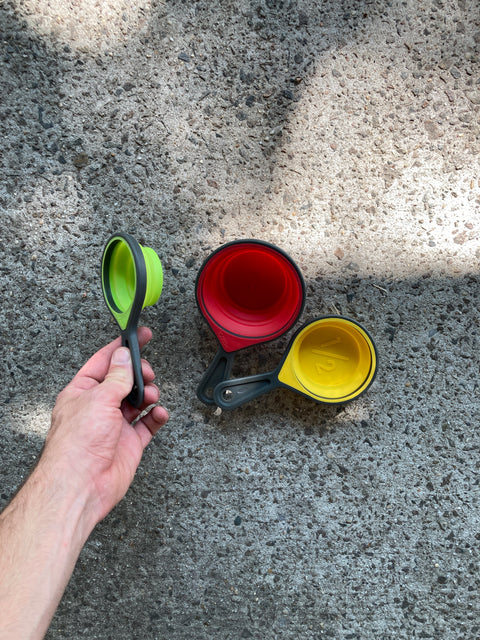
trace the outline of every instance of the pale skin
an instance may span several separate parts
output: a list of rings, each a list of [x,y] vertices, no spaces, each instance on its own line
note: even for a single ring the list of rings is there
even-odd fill
[[[153,384],[154,373],[147,361],[142,361],[145,390],[145,405],[138,411],[123,401],[132,387],[133,379],[129,350],[121,347],[118,339],[97,352],[58,396],[52,415],[52,421],[40,459],[23,486],[0,516],[0,639],[5,640],[34,640],[43,638],[72,573],[80,551],[93,529],[123,497],[132,481],[144,450],[155,434],[168,421],[168,412],[157,404],[160,390]],[[138,333],[141,348],[151,339],[150,329],[141,328]],[[132,426],[142,410],[155,404],[153,408]]]

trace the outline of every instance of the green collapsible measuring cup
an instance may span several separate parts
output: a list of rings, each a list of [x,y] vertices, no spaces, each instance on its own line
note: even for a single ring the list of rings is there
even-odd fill
[[[163,272],[160,259],[153,249],[141,246],[131,235],[124,233],[116,233],[109,238],[104,249],[102,260],[102,289],[107,306],[121,329],[122,346],[128,347],[131,354],[134,377],[133,388],[126,400],[137,409],[142,406],[144,398],[144,386],[139,345],[137,335],[138,322],[142,309],[158,302],[163,286]]]

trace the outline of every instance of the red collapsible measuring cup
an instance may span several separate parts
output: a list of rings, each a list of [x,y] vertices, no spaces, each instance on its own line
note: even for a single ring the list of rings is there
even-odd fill
[[[204,263],[198,274],[196,285],[196,297],[199,308],[220,343],[220,347],[198,386],[197,397],[206,404],[214,404],[213,392],[216,385],[229,378],[235,352],[246,347],[275,339],[292,327],[302,311],[305,297],[305,287],[303,278],[297,266],[285,252],[271,244],[258,240],[239,240],[224,245],[211,254]]]

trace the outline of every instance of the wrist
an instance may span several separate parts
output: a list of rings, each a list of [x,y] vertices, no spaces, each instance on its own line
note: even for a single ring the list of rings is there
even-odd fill
[[[91,495],[93,491],[84,483],[80,482],[67,466],[62,467],[57,461],[50,460],[48,455],[42,455],[29,480],[36,488],[36,492],[41,495],[41,502],[47,513],[50,512],[63,533],[66,542],[80,549],[86,541],[97,522],[93,514]]]

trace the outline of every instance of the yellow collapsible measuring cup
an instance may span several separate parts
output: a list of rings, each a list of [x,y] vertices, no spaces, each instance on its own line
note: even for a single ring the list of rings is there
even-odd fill
[[[275,388],[284,387],[291,389],[320,403],[333,404],[341,404],[356,398],[370,386],[374,379],[377,367],[377,353],[373,339],[365,329],[355,321],[339,316],[325,316],[314,320],[302,326],[293,337],[278,367],[271,372],[225,381],[216,386],[214,392],[214,400],[221,409],[233,409]]]

